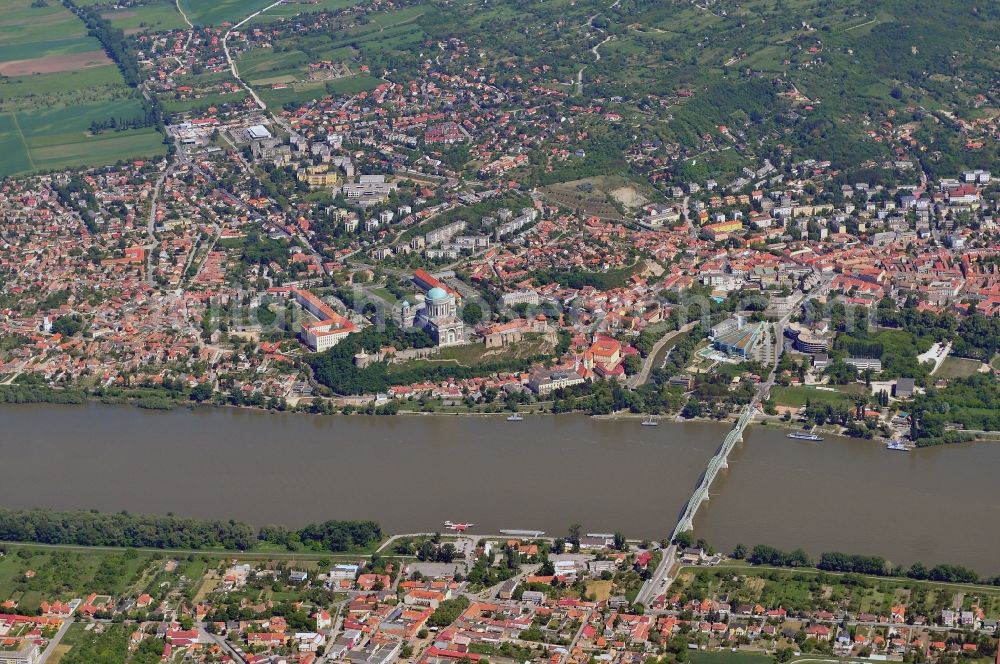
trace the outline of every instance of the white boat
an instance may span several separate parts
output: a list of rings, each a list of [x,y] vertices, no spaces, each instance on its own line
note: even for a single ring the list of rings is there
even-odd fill
[[[508,422],[509,421],[523,421],[524,419],[523,417],[517,414],[512,414],[506,418]]]
[[[902,441],[898,440],[891,440],[887,445],[887,449],[897,451],[903,451],[908,452],[910,448],[905,445]]]
[[[658,422],[652,417],[654,416],[649,416],[647,419],[642,422],[642,426],[658,426]]]
[[[792,439],[814,441],[820,441],[825,440],[821,437],[813,433],[797,432],[791,432],[793,433],[788,433],[786,437]]]

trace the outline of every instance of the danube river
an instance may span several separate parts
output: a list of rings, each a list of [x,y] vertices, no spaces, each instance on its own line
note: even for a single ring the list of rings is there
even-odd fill
[[[367,417],[276,414],[240,409],[182,409],[166,412],[96,405],[76,406],[0,406],[0,457],[5,471],[0,476],[0,505],[17,507],[90,508],[245,520],[255,524],[280,523],[294,526],[327,519],[376,519],[389,533],[443,530],[444,520],[475,522],[477,532],[495,533],[500,529],[535,529],[561,536],[574,521],[590,532],[623,531],[632,536],[663,537],[670,532],[682,506],[724,434],[724,426],[702,423],[642,427],[638,419],[604,421],[576,415],[527,417],[521,422],[507,422],[504,417],[428,416]]]
[[[790,440],[765,427],[753,426],[744,434],[745,442],[731,457],[728,470],[719,476],[695,520],[696,533],[718,547],[726,549],[740,542],[747,544],[763,543],[786,549],[801,547],[815,555],[823,551],[877,554],[902,565],[914,562],[962,564],[989,575],[1000,573],[1000,478],[1000,442],[982,442],[919,449],[908,452],[890,451],[871,441],[834,437],[820,443]]]
[[[587,532],[623,531],[629,536],[659,538],[668,534],[728,427],[700,422],[642,427],[637,419],[599,420],[577,415],[529,417],[513,424],[500,417],[413,416],[383,417],[306,416],[210,408],[161,412],[91,404],[83,406],[0,406],[0,505],[10,507],[90,508],[244,520],[255,524],[280,523],[292,526],[327,519],[376,519],[390,532],[439,531],[444,520],[476,522],[475,532],[494,533],[502,528],[535,529],[559,536],[575,521]],[[720,548],[763,543],[785,548],[802,547],[813,554],[828,550],[884,555],[896,562],[949,562],[968,565],[983,573],[1000,573],[1000,536],[995,525],[1000,522],[1000,444],[984,443],[893,453],[872,442],[830,438],[820,444],[788,439],[779,429],[757,426],[748,431],[696,517],[696,533]]]

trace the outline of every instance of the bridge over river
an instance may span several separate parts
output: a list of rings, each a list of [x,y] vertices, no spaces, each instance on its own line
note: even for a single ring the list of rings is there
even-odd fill
[[[756,411],[756,400],[743,409],[734,427],[729,431],[717,453],[710,460],[701,481],[694,491],[687,504],[683,513],[671,535],[671,540],[675,539],[683,532],[693,529],[694,518],[701,504],[709,499],[709,490],[720,470],[728,467],[728,457],[736,445],[743,441],[743,434],[747,426],[753,418]]]
[[[720,470],[728,467],[728,457],[738,443],[743,442],[743,433],[755,415],[763,390],[761,390],[750,404],[744,407],[732,429],[728,432],[717,452],[710,460],[700,481],[686,504],[685,508],[670,537],[671,543],[682,533],[693,529],[694,518],[701,504],[709,498],[709,490]],[[635,601],[646,606],[667,588],[670,580],[668,574],[676,561],[676,545],[670,544],[652,577],[644,583],[637,596]]]

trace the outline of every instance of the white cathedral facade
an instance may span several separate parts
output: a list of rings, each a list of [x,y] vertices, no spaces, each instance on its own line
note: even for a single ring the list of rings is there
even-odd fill
[[[458,345],[467,343],[464,323],[458,316],[456,297],[439,287],[434,287],[427,292],[424,298],[424,303],[418,307],[413,307],[406,301],[402,302],[401,317],[404,328],[413,327],[418,327],[428,332],[436,342],[439,347]]]

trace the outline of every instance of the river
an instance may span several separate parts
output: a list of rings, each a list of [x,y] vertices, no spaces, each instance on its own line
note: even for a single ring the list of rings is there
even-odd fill
[[[182,409],[166,412],[90,404],[81,406],[30,405],[0,406],[0,506],[12,507],[90,508],[244,520],[254,524],[282,523],[291,526],[327,519],[376,519],[389,532],[440,531],[444,520],[476,522],[473,532],[494,533],[503,528],[536,529],[559,536],[575,521],[587,532],[624,532],[627,536],[659,538],[668,534],[728,427],[716,423],[663,423],[658,427],[641,427],[638,419],[600,420],[579,415],[531,416],[516,424],[499,417],[427,416],[363,417],[293,415],[234,409]],[[696,533],[723,550],[738,542],[804,548],[813,554],[828,550],[885,555],[895,562],[958,563],[992,574],[1000,572],[996,526],[1000,519],[1000,444],[979,443],[893,453],[870,441],[830,438],[821,443],[789,440],[780,429],[756,426],[748,430],[695,519]]]
[[[599,420],[579,415],[526,417],[523,422],[507,422],[503,417],[425,416],[372,417],[277,414],[238,409],[182,409],[165,412],[91,404],[83,406],[0,406],[2,475],[0,505],[135,511],[245,520],[255,524],[280,523],[292,526],[328,519],[376,519],[389,532],[440,531],[444,520],[475,522],[477,532],[496,533],[500,528],[536,529],[560,536],[576,521],[591,533],[621,530],[632,537],[668,535],[684,502],[724,434],[724,426],[704,423],[642,427],[637,419]]]
[[[1000,521],[1000,443],[980,442],[918,449],[908,452],[890,451],[870,441],[834,437],[820,443],[790,440],[765,427],[751,426],[744,435],[746,441],[732,453],[728,470],[720,474],[695,520],[695,533],[726,551],[737,543],[764,543],[784,549],[802,547],[814,555],[825,550],[882,555],[897,564],[948,563],[967,565],[983,574],[1000,574],[1000,535],[996,526]]]

